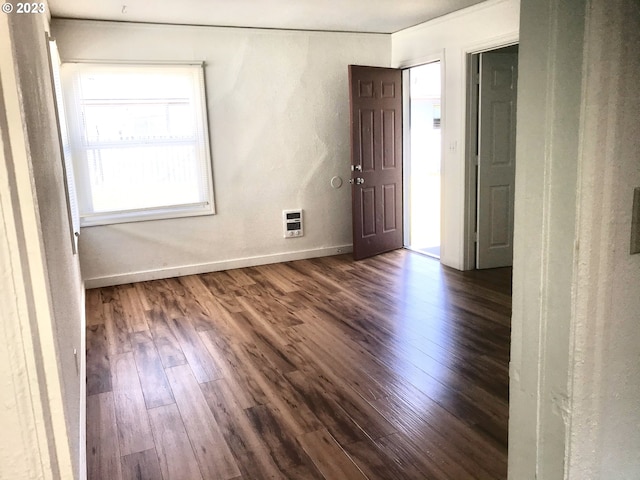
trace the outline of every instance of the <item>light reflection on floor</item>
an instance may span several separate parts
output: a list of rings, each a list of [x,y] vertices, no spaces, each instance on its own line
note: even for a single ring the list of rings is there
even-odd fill
[[[410,254],[403,257],[407,268],[402,268],[402,279],[395,284],[398,289],[395,293],[397,312],[394,319],[394,332],[396,341],[393,345],[393,368],[396,373],[434,400],[438,400],[447,394],[445,386],[450,374],[450,355],[444,347],[451,344],[453,324],[443,319],[448,302],[448,293],[443,280],[444,273],[438,261],[430,258]],[[425,273],[434,279],[424,284]]]

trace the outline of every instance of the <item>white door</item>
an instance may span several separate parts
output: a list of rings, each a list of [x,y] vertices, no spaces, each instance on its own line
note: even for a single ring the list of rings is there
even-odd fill
[[[476,268],[492,268],[512,265],[513,245],[516,118],[517,77],[518,53],[487,52],[480,55],[480,77],[478,143],[478,179]]]

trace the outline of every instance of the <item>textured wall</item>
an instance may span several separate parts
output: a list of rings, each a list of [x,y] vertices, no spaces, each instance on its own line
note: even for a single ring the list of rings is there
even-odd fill
[[[546,1],[532,0],[522,2],[520,35],[516,167],[512,335],[511,339],[510,394],[509,479],[529,478],[551,479],[562,478],[565,461],[565,437],[568,431],[567,421],[570,401],[569,382],[573,275],[575,262],[575,227],[580,144],[582,60],[585,0]]]
[[[3,15],[0,29],[2,52],[2,134],[4,163],[7,175],[2,181],[3,219],[7,230],[1,235],[9,244],[8,253],[19,252],[9,265],[3,265],[2,276],[13,275],[14,281],[7,292],[15,292],[14,303],[9,310],[3,309],[3,350],[10,358],[2,360],[3,369],[10,368],[13,386],[3,385],[2,425],[10,424],[8,417],[20,424],[20,431],[2,428],[3,436],[11,445],[3,445],[2,478],[79,478],[83,454],[82,371],[73,354],[74,349],[79,352],[78,363],[83,357],[83,290],[77,257],[73,255],[64,192],[64,187],[46,45],[46,18],[42,15]],[[20,458],[8,459],[21,442],[30,442]],[[19,464],[31,465],[21,471],[17,470]],[[4,207],[10,197],[10,208]]]
[[[636,0],[522,0],[516,184],[516,206],[510,396],[509,479],[636,479],[640,470],[640,353],[640,256],[629,254],[633,188],[640,185],[640,96],[637,87],[640,65],[636,47],[640,44],[640,8]]]
[[[125,24],[64,20],[54,20],[52,27],[63,59],[91,59],[159,61],[204,60],[217,215],[84,228],[80,240],[84,279],[100,279],[105,283],[206,270],[288,258],[292,254],[310,256],[332,253],[351,244],[350,189],[348,185],[350,158],[347,64],[388,66],[390,62],[390,37],[386,35],[327,33]],[[305,211],[305,237],[298,239],[283,239],[281,210],[302,207]],[[331,189],[330,178],[340,175],[346,181],[341,189]]]
[[[405,67],[418,65],[436,60],[443,60],[442,125],[442,169],[441,262],[458,269],[475,268],[465,256],[465,207],[466,159],[465,155],[466,121],[466,53],[499,46],[518,40],[519,16],[519,0],[491,0],[400,32],[392,34],[392,67]],[[474,219],[476,213],[470,212]]]
[[[575,323],[573,327],[574,345],[573,349],[571,433],[568,441],[568,479],[606,479],[633,480],[640,477],[640,255],[629,255],[633,189],[640,186],[640,92],[637,87],[640,76],[640,3],[636,0],[593,1],[589,2],[586,20],[583,153],[579,189],[578,248],[574,295]]]
[[[64,400],[64,410],[76,474],[80,463],[81,393],[80,363],[83,355],[83,286],[80,276],[78,257],[73,254],[64,187],[64,181],[55,114],[53,95],[45,36],[41,21],[26,15],[12,15],[12,22],[17,68],[22,95],[25,128],[31,160],[35,191],[38,207],[41,232],[47,269],[51,303],[54,317],[53,331],[57,342],[57,356],[60,370]],[[74,349],[79,353],[77,358],[73,355]]]

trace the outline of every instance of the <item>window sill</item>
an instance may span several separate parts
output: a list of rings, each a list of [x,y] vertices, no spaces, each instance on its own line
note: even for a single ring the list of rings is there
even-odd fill
[[[99,214],[95,214],[88,216],[81,216],[80,225],[82,228],[89,227],[129,223],[158,220],[182,218],[187,217],[212,215],[216,213],[212,204],[208,203],[203,205],[191,205],[176,207],[158,209],[140,210],[125,212],[112,212]]]

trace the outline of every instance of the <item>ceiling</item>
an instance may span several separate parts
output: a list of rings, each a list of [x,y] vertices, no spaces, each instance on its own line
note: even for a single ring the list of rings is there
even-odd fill
[[[49,0],[49,6],[53,17],[75,18],[116,21],[265,28],[338,31],[384,33],[392,33],[483,1],[479,0],[173,0]]]

